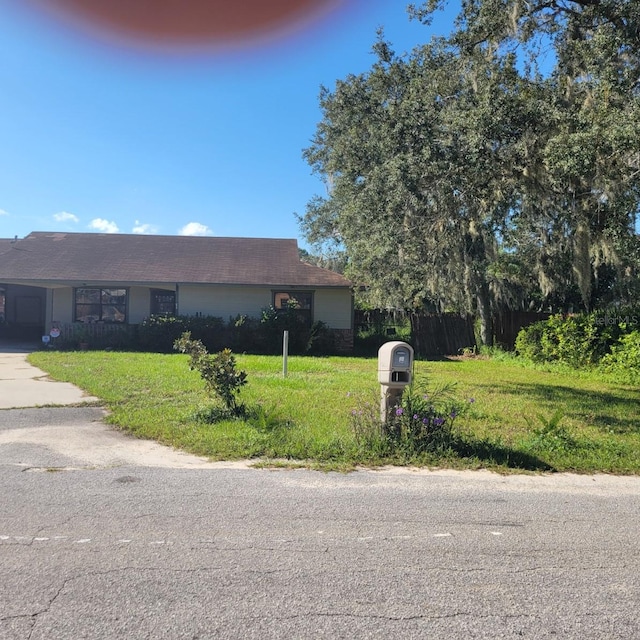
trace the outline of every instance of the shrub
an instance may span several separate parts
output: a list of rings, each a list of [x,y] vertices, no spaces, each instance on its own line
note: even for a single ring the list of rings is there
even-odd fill
[[[462,413],[463,404],[454,398],[452,385],[442,387],[429,394],[415,383],[405,389],[399,402],[391,408],[385,422],[381,420],[379,403],[369,402],[351,411],[351,428],[360,449],[375,457],[399,456],[407,461],[424,453],[442,452],[451,448],[455,440],[453,428],[456,418]]]
[[[541,338],[542,353],[545,360],[563,362],[573,366],[585,366],[593,363],[597,358],[598,346],[598,334],[593,314],[586,314],[565,316],[558,314],[549,318],[545,323]]]
[[[385,430],[397,447],[412,455],[418,454],[426,451],[442,451],[449,448],[452,440],[454,421],[461,411],[461,405],[453,399],[453,386],[445,386],[430,394],[417,389],[413,384],[405,389],[399,404],[392,409],[385,425]]]
[[[640,330],[636,330],[622,336],[617,344],[612,347],[610,353],[605,355],[601,361],[602,370],[609,373],[614,373],[619,380],[630,384],[634,384],[640,381]]]
[[[307,340],[306,353],[310,355],[329,355],[334,353],[336,347],[334,334],[328,326],[323,321],[316,321],[312,326]]]
[[[306,352],[309,341],[311,328],[298,309],[298,302],[294,299],[288,299],[283,309],[277,309],[272,306],[262,309],[260,321],[261,327],[264,334],[264,344],[266,353],[276,354],[281,352],[284,331],[289,331],[289,352],[293,354],[301,354]]]
[[[535,362],[542,362],[545,358],[543,354],[541,341],[543,332],[547,321],[538,321],[520,330],[515,341],[515,350],[518,355]]]
[[[186,332],[173,344],[175,349],[190,356],[190,370],[198,370],[205,383],[208,391],[219,398],[231,416],[242,416],[245,411],[244,405],[238,403],[236,397],[240,393],[240,388],[247,383],[247,374],[243,371],[237,371],[235,358],[230,349],[225,349],[214,355],[210,355],[201,340],[192,340],[190,332]]]
[[[224,346],[225,338],[225,324],[222,318],[211,316],[177,316],[153,315],[143,320],[138,329],[138,345],[142,350],[167,353],[171,352],[173,344],[178,340],[183,333],[188,332],[196,339],[201,340],[206,347],[211,350],[219,350]]]
[[[617,310],[613,312],[597,311],[587,314],[565,315],[559,314],[551,316],[548,320],[535,323],[521,330],[516,339],[515,348],[518,355],[536,362],[558,362],[577,367],[591,366],[598,363],[630,329],[626,319],[638,317]]]

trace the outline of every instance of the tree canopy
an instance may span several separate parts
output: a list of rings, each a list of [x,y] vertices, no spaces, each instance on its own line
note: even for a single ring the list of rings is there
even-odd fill
[[[321,251],[338,247],[346,251],[348,276],[365,287],[371,305],[473,312],[480,318],[485,342],[491,342],[490,314],[500,308],[565,308],[628,299],[637,289],[640,252],[635,227],[640,201],[640,2],[622,0],[549,0],[535,4],[518,0],[465,0],[450,35],[432,39],[406,56],[397,56],[381,32],[373,48],[377,59],[368,72],[339,80],[333,90],[322,88],[320,102],[323,116],[305,158],[326,183],[328,195],[312,198],[300,223],[307,240]],[[435,0],[408,9],[412,18],[427,23],[444,2]]]

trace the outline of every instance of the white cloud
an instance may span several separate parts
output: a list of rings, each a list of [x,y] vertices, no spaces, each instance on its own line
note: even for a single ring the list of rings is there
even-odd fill
[[[53,215],[54,220],[58,222],[69,222],[78,223],[80,219],[75,215],[69,212],[63,211]]]
[[[8,216],[9,214],[8,212],[2,209],[0,209],[0,216]]]
[[[213,231],[207,226],[197,222],[190,222],[180,229],[178,233],[182,236],[206,236],[213,235]]]
[[[159,228],[155,225],[144,223],[139,222],[141,221],[136,220],[132,232],[134,234],[143,234],[141,235],[158,234]]]
[[[95,218],[97,219],[92,220],[88,226],[91,229],[104,233],[118,233],[119,231],[118,227],[115,222],[100,218]]]

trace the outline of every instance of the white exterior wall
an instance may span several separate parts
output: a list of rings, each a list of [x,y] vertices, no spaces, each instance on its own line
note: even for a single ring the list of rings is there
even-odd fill
[[[225,321],[240,314],[259,319],[262,309],[272,304],[273,288],[197,285],[180,285],[177,296],[178,313],[182,315],[194,315],[198,313],[220,317]],[[309,288],[304,291],[314,291],[314,321],[322,321],[332,328],[339,329],[352,329],[352,293],[346,289],[315,289]],[[132,286],[129,289],[128,308],[128,323],[137,324],[150,315],[150,287]],[[73,287],[54,289],[51,304],[51,320],[55,322],[68,323],[73,321]],[[283,287],[278,290],[290,290]],[[120,287],[125,285],[109,285]]]
[[[317,289],[314,294],[314,321],[321,321],[325,323],[330,327],[336,329],[352,329],[352,296],[350,290],[340,289]]]
[[[144,319],[150,315],[150,303],[151,305],[150,289],[147,287],[132,286],[128,288],[129,293],[128,300],[128,309],[127,322],[130,324],[140,324]]]
[[[239,314],[259,318],[262,309],[272,304],[272,296],[271,289],[252,287],[246,287],[198,285],[180,285],[178,291],[178,314],[183,315],[194,315],[198,313],[219,317],[226,321]]]
[[[57,288],[53,290],[52,311],[51,322],[68,323],[73,322],[73,290],[70,286],[69,288]]]

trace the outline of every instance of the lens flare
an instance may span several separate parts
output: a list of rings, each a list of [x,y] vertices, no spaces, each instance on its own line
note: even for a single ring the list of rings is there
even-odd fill
[[[233,45],[251,44],[258,40],[274,39],[305,27],[336,9],[346,6],[350,0],[90,0],[27,0],[34,8],[46,13],[52,13],[85,29],[99,32],[104,36],[142,45],[169,47],[222,47]]]

